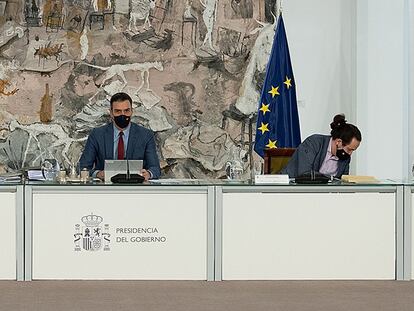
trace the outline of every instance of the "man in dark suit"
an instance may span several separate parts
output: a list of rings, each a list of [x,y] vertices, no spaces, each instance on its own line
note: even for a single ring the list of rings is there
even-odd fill
[[[332,148],[332,143],[331,136],[315,134],[309,137],[301,144],[298,147],[287,166],[283,169],[281,173],[288,174],[292,178],[302,175],[311,171],[320,172],[322,166],[325,160],[329,148]],[[349,174],[349,170],[350,158],[349,159],[337,160],[337,170],[332,175],[339,178],[343,175]]]
[[[82,155],[80,159],[80,170],[86,168],[90,171],[92,176],[104,179],[104,166],[105,160],[118,159],[143,160],[143,169],[140,174],[145,177],[145,180],[160,178],[160,166],[158,157],[156,151],[156,146],[153,132],[137,124],[130,122],[132,114],[132,99],[127,93],[117,93],[112,96],[110,102],[110,114],[112,122],[104,126],[92,130],[89,136]]]
[[[291,179],[313,171],[321,173],[328,176],[333,176],[340,179],[342,175],[349,175],[349,167],[352,153],[358,148],[362,139],[361,133],[358,128],[354,125],[347,123],[344,115],[336,115],[331,125],[331,135],[322,135],[316,134],[309,137],[302,143],[298,147],[286,167],[280,172],[283,174],[288,174]]]

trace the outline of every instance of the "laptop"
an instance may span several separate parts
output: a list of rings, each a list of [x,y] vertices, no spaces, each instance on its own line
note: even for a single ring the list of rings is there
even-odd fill
[[[105,160],[104,168],[105,174],[105,182],[111,182],[111,177],[112,177],[117,174],[126,174],[127,170],[127,160]],[[130,175],[131,174],[141,174],[141,171],[143,167],[143,160],[128,160],[129,164]]]

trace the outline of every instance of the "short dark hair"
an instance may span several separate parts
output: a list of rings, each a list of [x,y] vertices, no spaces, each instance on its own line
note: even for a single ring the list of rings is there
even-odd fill
[[[110,109],[112,110],[114,101],[115,102],[120,102],[128,100],[130,103],[132,108],[132,99],[128,94],[123,92],[120,92],[113,95],[110,100]]]
[[[353,138],[354,138],[360,142],[361,142],[362,138],[362,136],[360,130],[354,125],[347,123],[347,120],[345,119],[345,115],[341,114],[339,114],[334,117],[333,121],[330,125],[331,129],[331,133],[332,139],[338,139],[338,138],[342,140],[344,145],[346,145],[350,144]]]

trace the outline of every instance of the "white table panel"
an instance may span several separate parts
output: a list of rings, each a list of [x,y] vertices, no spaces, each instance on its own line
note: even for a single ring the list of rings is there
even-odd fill
[[[0,256],[0,279],[6,280],[9,279],[11,280],[16,279],[16,192],[0,192],[0,226],[1,248],[2,248]]]
[[[236,193],[223,193],[222,280],[270,280],[321,279],[395,279],[395,255],[396,251],[395,220],[395,194],[390,193]]]
[[[109,192],[99,192],[41,193],[33,193],[32,278],[37,279],[122,279],[205,280],[207,263],[207,193],[124,193]],[[82,242],[85,237],[85,224],[80,220],[87,215],[98,215],[104,219],[98,226],[104,232],[107,224],[110,242],[101,239],[102,247],[96,251],[86,250]],[[121,233],[121,228],[157,228],[158,232],[138,233]],[[84,234],[78,245],[80,250],[75,250],[77,244],[74,235],[80,232]],[[137,237],[147,237],[146,242],[136,242]],[[110,250],[104,249],[106,243]]]
[[[414,232],[413,228],[414,222],[414,211],[413,207],[414,201],[414,194],[412,192],[410,202],[411,206],[410,213],[411,211],[411,220],[410,227],[412,227],[408,231],[411,235],[411,240],[410,238],[411,244],[411,249],[410,247],[411,252],[411,256],[410,257],[411,261],[411,265],[410,269],[411,273],[411,279],[414,280]],[[414,190],[410,188],[411,190],[411,192],[414,191]]]

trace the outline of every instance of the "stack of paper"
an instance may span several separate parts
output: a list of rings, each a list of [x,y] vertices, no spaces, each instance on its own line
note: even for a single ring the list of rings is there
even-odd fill
[[[272,174],[268,175],[255,175],[255,184],[289,184],[289,176],[286,174]]]
[[[0,175],[0,182],[4,183],[11,182],[11,183],[16,182],[20,182],[21,180],[21,174],[15,173],[7,173],[9,174],[4,174]]]
[[[351,183],[377,183],[379,182],[375,177],[371,176],[350,175],[349,175],[343,175],[341,179],[343,181]]]

